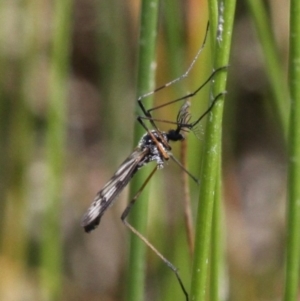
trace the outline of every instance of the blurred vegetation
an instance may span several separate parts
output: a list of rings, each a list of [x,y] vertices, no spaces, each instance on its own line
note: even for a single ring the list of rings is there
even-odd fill
[[[109,1],[65,1],[71,5],[59,12],[54,1],[25,1],[0,1],[0,165],[1,200],[0,205],[0,300],[124,300],[129,278],[126,274],[129,242],[129,234],[119,218],[127,203],[127,192],[122,193],[114,206],[107,211],[98,229],[87,236],[80,226],[81,217],[98,191],[132,150],[135,120],[137,113],[136,92],[140,12],[140,2],[115,0]],[[286,199],[286,156],[287,118],[290,107],[287,84],[287,72],[289,7],[285,1],[248,1],[248,7],[238,1],[235,19],[223,124],[223,185],[222,202],[224,210],[216,215],[223,225],[220,239],[224,239],[224,253],[220,289],[221,300],[274,300],[282,298],[284,289],[285,215]],[[164,1],[159,4],[157,43],[156,87],[184,73],[202,44],[208,18],[208,7],[206,1]],[[146,237],[179,269],[185,285],[189,289],[192,267],[184,225],[181,174],[181,170],[171,162],[151,180]],[[154,253],[147,250],[146,267],[145,300],[185,300],[174,276]],[[213,63],[210,37],[204,50],[188,78],[154,95],[154,106],[195,90],[211,74]],[[199,177],[200,153],[205,141],[205,120],[196,136],[192,133],[188,134],[188,170]],[[196,119],[206,109],[209,98],[209,86],[192,99],[191,114]],[[180,103],[155,111],[155,118],[175,120]],[[52,73],[56,63],[53,53],[58,48],[63,58],[60,78],[56,84]],[[190,185],[193,213],[197,212],[198,185],[191,181]],[[56,49],[57,21],[61,18],[65,35]],[[50,118],[52,109],[57,110],[59,124]],[[180,144],[173,147],[173,153],[179,158]],[[51,140],[51,127],[59,133]],[[169,125],[160,123],[160,129],[168,129]],[[51,282],[51,276],[56,278],[55,288]],[[55,208],[48,208],[53,200]]]

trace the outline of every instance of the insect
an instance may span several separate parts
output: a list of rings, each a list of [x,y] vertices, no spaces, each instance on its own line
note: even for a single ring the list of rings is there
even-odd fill
[[[95,229],[98,225],[102,216],[107,208],[111,206],[116,198],[129,182],[130,180],[140,168],[152,161],[155,161],[158,169],[164,168],[164,162],[171,158],[177,163],[179,163],[171,153],[170,141],[176,142],[184,139],[184,135],[180,131],[190,130],[194,128],[212,108],[220,94],[219,95],[203,115],[196,121],[189,123],[191,117],[187,110],[190,104],[185,103],[181,108],[178,114],[176,123],[178,128],[174,129],[170,129],[168,132],[164,132],[157,130],[152,130],[143,135],[138,144],[138,145],[125,161],[120,166],[112,177],[108,182],[97,194],[92,204],[82,219],[82,225],[87,233]],[[197,182],[199,181],[185,169],[184,170]]]
[[[151,112],[152,111],[179,101],[188,99],[200,91],[212,78],[217,72],[228,67],[222,67],[213,71],[206,81],[197,89],[192,93],[148,110],[144,106],[141,100],[146,97],[162,89],[171,85],[187,76],[205,45],[208,27],[201,47],[186,73],[178,78],[138,98],[138,103],[145,116],[136,117],[140,124],[145,128],[146,132],[141,138],[137,146],[124,162],[120,166],[112,177],[102,189],[97,194],[91,205],[83,217],[81,224],[84,228],[86,232],[90,232],[98,226],[102,217],[105,212],[113,203],[139,169],[152,161],[156,163],[155,167],[134,197],[125,209],[121,217],[124,224],[153,250],[169,267],[174,272],[185,295],[188,301],[188,294],[179,275],[176,267],[169,261],[143,236],[133,227],[128,223],[126,219],[133,205],[143,189],[156,171],[164,167],[164,163],[171,158],[177,164],[196,182],[198,182],[197,178],[187,171],[183,165],[172,155],[170,143],[184,140],[184,133],[194,129],[197,125],[213,108],[219,97],[225,93],[221,93],[216,96],[206,111],[196,120],[191,123],[191,116],[188,111],[190,104],[186,101],[181,107],[179,111],[175,122],[156,119],[152,117]],[[166,132],[159,130],[154,121],[161,121],[176,125],[175,129],[171,129]],[[149,130],[143,120],[149,120],[153,128]]]

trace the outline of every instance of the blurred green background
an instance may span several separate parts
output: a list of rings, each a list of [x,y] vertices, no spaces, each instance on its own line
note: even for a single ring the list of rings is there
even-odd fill
[[[132,150],[133,125],[138,112],[135,91],[140,1],[103,0],[85,1],[25,1],[1,1],[0,6],[0,87],[0,184],[1,190],[0,229],[0,300],[125,300],[128,233],[119,218],[127,203],[126,192],[122,193],[115,205],[107,211],[98,229],[88,236],[80,226],[81,217],[97,193]],[[285,190],[286,168],[284,135],[278,117],[274,112],[270,99],[274,97],[261,48],[248,7],[243,3],[238,3],[229,73],[228,93],[225,104],[223,172],[225,266],[222,287],[222,300],[277,300],[282,294],[283,285]],[[160,2],[157,48],[157,87],[184,73],[202,43],[207,22],[207,2],[198,0]],[[161,252],[179,268],[184,280],[189,277],[191,268],[183,219],[181,172],[171,161],[165,169],[157,173],[151,184],[149,227],[147,236]],[[155,255],[149,252],[147,262],[146,300],[168,299],[171,290],[175,296],[180,293],[174,276]],[[160,104],[195,90],[212,73],[209,42],[188,78],[172,87],[156,94],[155,103]],[[283,77],[286,81],[285,73],[288,49],[288,6],[286,1],[267,1],[268,21],[274,34]],[[197,139],[192,133],[188,136],[189,152],[189,171],[198,176],[199,159],[192,154],[204,143],[201,133]],[[204,89],[203,93],[192,99],[191,113],[194,118],[201,115],[208,102],[208,91]],[[180,103],[157,111],[154,117],[170,120],[175,120]],[[190,183],[192,202],[197,198],[198,186]],[[179,146],[174,146],[174,154],[179,158]],[[161,129],[169,129],[168,125],[160,124]],[[283,94],[286,88],[282,81]]]

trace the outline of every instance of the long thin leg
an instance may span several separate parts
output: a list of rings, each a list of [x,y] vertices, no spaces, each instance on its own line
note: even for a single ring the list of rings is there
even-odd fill
[[[147,117],[149,114],[151,115],[150,111],[151,112],[158,109],[185,99],[195,96],[206,84],[210,82],[210,81],[214,76],[214,75],[220,71],[228,68],[228,66],[223,66],[214,70],[201,86],[196,89],[195,91],[181,97],[176,99],[160,105],[152,108],[148,110],[145,114]]]
[[[216,96],[206,111],[195,121],[191,123],[184,124],[180,124],[181,127],[185,127],[191,130],[211,111],[219,98],[227,93],[226,91],[223,91]],[[175,163],[181,167],[183,171],[187,173],[197,184],[199,184],[199,180],[187,170],[179,160],[171,154],[167,154],[166,152],[162,152],[162,153],[166,153],[166,155],[172,159]],[[146,117],[143,117],[139,116],[138,119],[139,121],[147,131],[149,134],[153,134],[148,130],[147,128],[143,121],[143,119],[150,120],[150,119]],[[172,124],[174,122],[157,119],[155,119],[151,118],[151,120],[155,120]],[[157,140],[154,136],[155,135],[150,135],[153,136],[155,141],[158,147],[161,145],[157,142]],[[178,126],[178,123],[174,123],[177,124]]]
[[[137,99],[137,101],[142,111],[146,117],[149,117],[150,122],[152,126],[156,129],[157,129],[156,125],[155,124],[151,119],[151,115],[150,110],[146,110],[146,109],[142,101],[142,99],[143,99],[151,95],[152,95],[162,89],[168,87],[181,80],[187,77],[197,60],[200,54],[203,50],[204,49],[207,37],[208,35],[209,23],[208,21],[205,36],[202,44],[192,62],[185,73],[177,78],[159,87],[152,91],[142,95]]]
[[[208,21],[207,26],[205,36],[201,46],[197,53],[192,62],[185,73],[177,78],[159,87],[152,91],[142,95],[138,98],[138,102],[142,104],[141,101],[142,99],[152,95],[157,92],[163,89],[172,85],[177,82],[182,80],[188,76],[193,67],[197,60],[199,56],[203,50],[205,46],[209,28],[209,23]],[[142,105],[141,105],[142,107],[144,106]]]
[[[199,180],[194,176],[185,168],[181,162],[172,155],[170,155],[171,159],[178,165],[182,168],[182,170],[188,174],[198,185],[200,184]]]
[[[151,120],[156,122],[160,122],[174,125],[178,125],[178,122],[176,121],[171,121],[162,119],[149,117],[143,116],[139,116],[138,118],[145,120]]]
[[[217,96],[215,96],[212,102],[206,111],[195,121],[190,124],[190,128],[192,129],[194,127],[209,113],[213,108],[219,98],[227,93],[227,91],[222,91],[224,92],[220,92]]]
[[[161,141],[163,141],[165,146],[166,147],[171,149],[158,129],[154,121],[158,121],[167,123],[172,124],[179,124],[175,122],[163,120],[153,118],[150,112],[165,106],[176,102],[182,100],[195,96],[212,78],[215,73],[228,67],[226,66],[219,68],[215,70],[205,82],[198,88],[195,91],[184,96],[169,102],[153,108],[147,111],[142,104],[142,109],[145,115],[146,116],[138,116],[137,119],[139,122],[145,129],[154,141],[166,160],[168,160],[169,156],[163,149],[158,142],[156,138],[147,127],[143,121],[148,119],[151,124],[157,131],[158,135],[160,135]],[[189,124],[180,124],[181,128],[187,127],[185,128],[191,129],[195,126],[211,111],[215,104],[218,98],[225,94],[227,92],[222,92],[216,96],[210,106],[196,121]],[[191,174],[191,177],[195,179]]]
[[[226,91],[219,93],[213,100],[211,104],[203,114],[195,121],[189,124],[187,123],[179,123],[176,121],[171,121],[157,118],[142,116],[138,116],[138,121],[139,119],[143,120],[147,120],[152,121],[165,123],[169,124],[178,125],[182,127],[186,126],[186,127],[190,129],[192,128],[200,122],[213,108],[215,104],[219,97],[226,94]],[[146,126],[143,123],[144,128],[147,130]]]
[[[186,172],[182,172],[182,179],[184,198],[183,196],[184,214],[185,226],[187,235],[187,239],[191,258],[193,258],[194,250],[194,236],[193,219],[191,205],[191,200],[189,186],[188,175]],[[187,140],[183,140],[181,144],[181,148],[180,155],[182,164],[186,169],[187,163]]]
[[[186,301],[190,300],[189,299],[188,294],[179,275],[178,270],[175,266],[158,251],[147,239],[130,224],[128,223],[126,219],[132,207],[140,195],[142,191],[148,183],[152,176],[153,176],[157,169],[157,167],[155,167],[136,194],[125,209],[121,216],[121,219],[125,226],[126,226],[137,236],[153,251],[154,251],[159,258],[173,271],[186,298]]]

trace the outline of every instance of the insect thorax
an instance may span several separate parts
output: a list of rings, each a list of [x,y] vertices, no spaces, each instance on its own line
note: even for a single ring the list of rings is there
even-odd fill
[[[155,141],[154,141],[149,133],[145,133],[142,137],[139,142],[138,146],[142,151],[146,149],[150,150],[149,151],[143,163],[143,165],[152,161],[156,161],[157,165],[159,169],[164,167],[164,162],[165,160]],[[166,143],[168,143],[168,139],[166,133],[164,132],[160,132],[158,133],[155,129],[150,132],[154,135],[162,149],[167,153],[169,153],[170,147],[168,149]],[[162,142],[162,138],[166,141]]]

